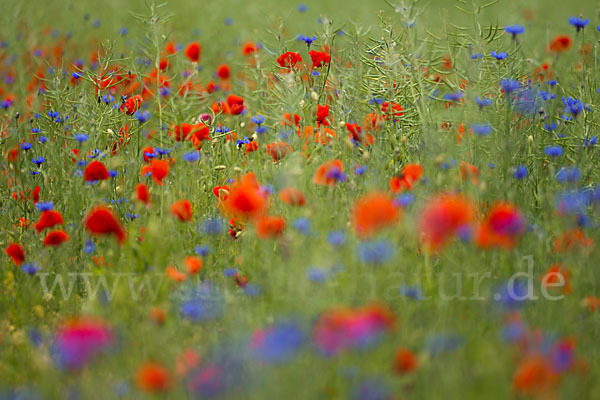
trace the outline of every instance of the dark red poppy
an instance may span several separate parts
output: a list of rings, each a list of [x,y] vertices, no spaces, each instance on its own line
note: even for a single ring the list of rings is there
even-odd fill
[[[193,62],[198,62],[200,58],[201,52],[201,48],[200,44],[196,42],[192,42],[187,46],[185,50],[185,54],[188,59]]]
[[[95,160],[90,163],[86,168],[84,172],[84,177],[86,181],[93,181],[106,180],[110,177],[107,169],[103,163]]]
[[[43,212],[38,220],[35,225],[35,228],[38,233],[41,233],[44,229],[53,227],[54,226],[63,224],[63,218],[60,212],[53,210],[49,210]]]
[[[47,234],[43,241],[43,245],[46,246],[58,246],[63,243],[68,241],[69,240],[69,236],[65,231],[61,230],[54,230],[56,231],[52,231]]]
[[[115,235],[119,243],[122,244],[126,241],[126,233],[118,219],[111,209],[103,205],[99,205],[94,207],[89,211],[84,220],[84,226],[92,235]]]
[[[21,265],[25,260],[25,254],[22,246],[16,243],[12,243],[5,249],[5,253],[10,257],[11,257],[14,263],[17,267]]]
[[[219,78],[224,80],[229,79],[230,75],[230,67],[226,64],[221,64],[223,65],[219,65],[217,69],[217,75]]]
[[[326,104],[325,106],[317,105],[317,123],[318,127],[320,125],[329,126],[329,124],[326,120],[326,119],[329,115],[329,105]]]
[[[309,53],[312,63],[312,69],[321,67],[330,63],[330,55],[324,52],[317,51],[313,50],[312,49]]]

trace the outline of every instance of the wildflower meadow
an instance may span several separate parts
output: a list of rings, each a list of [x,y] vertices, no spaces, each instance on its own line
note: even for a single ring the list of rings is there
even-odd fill
[[[0,399],[359,399],[600,399],[600,200],[599,108],[600,104],[600,3],[503,0],[245,1],[1,0],[0,11]]]

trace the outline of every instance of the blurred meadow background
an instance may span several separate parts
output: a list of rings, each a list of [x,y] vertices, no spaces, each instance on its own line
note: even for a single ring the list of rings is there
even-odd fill
[[[600,80],[597,76],[600,2],[496,1],[254,1],[123,1],[3,0],[0,13],[1,247],[4,251],[0,267],[0,399],[217,398],[274,399],[413,399],[599,398],[600,274],[597,261],[599,183],[597,139]]]

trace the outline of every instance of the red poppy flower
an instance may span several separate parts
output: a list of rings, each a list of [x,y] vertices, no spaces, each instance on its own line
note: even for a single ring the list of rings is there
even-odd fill
[[[293,149],[291,145],[285,142],[278,142],[274,143],[268,144],[266,149],[266,153],[271,156],[274,162],[276,162],[280,160],[293,151]]]
[[[69,241],[69,236],[65,231],[61,230],[56,230],[48,233],[45,237],[43,241],[43,245],[46,246],[58,246],[63,243]]]
[[[569,49],[571,47],[572,41],[571,37],[567,35],[558,35],[551,41],[549,46],[549,50],[558,53],[560,53],[564,51]]]
[[[285,221],[282,217],[276,216],[267,216],[265,215],[258,219],[256,227],[258,236],[263,239],[271,237],[276,237],[281,235],[286,226]]]
[[[405,348],[401,348],[396,351],[394,362],[394,371],[400,374],[404,374],[415,371],[418,367],[418,362],[417,358],[414,353],[409,350]]]
[[[391,178],[389,183],[391,191],[395,193],[401,192],[404,189],[411,190],[414,183],[419,179],[422,174],[423,170],[422,166],[419,164],[407,164],[403,169],[400,176],[396,176]]]
[[[86,181],[95,181],[106,180],[110,177],[107,169],[103,163],[96,160],[89,163],[84,172],[84,177]]]
[[[525,232],[526,228],[526,223],[524,218],[520,211],[514,205],[504,202],[500,202],[491,207],[485,218],[479,226],[476,236],[476,241],[477,245],[483,248],[500,247],[509,250],[513,248],[519,236]]]
[[[137,371],[136,378],[137,386],[143,391],[153,393],[166,392],[171,386],[171,378],[169,372],[161,364],[150,362],[145,364]]]
[[[321,67],[330,63],[330,55],[324,52],[314,51],[316,50],[310,50],[309,53],[312,63],[312,69]]]
[[[244,56],[248,56],[252,54],[258,50],[258,46],[254,43],[250,42],[247,42],[242,45],[242,53]]]
[[[63,218],[60,212],[53,210],[49,210],[43,212],[38,220],[35,225],[35,228],[38,233],[41,233],[44,229],[54,227],[52,226],[63,224]]]
[[[25,254],[22,246],[16,243],[12,243],[5,249],[5,253],[12,259],[14,263],[17,267],[21,265],[25,260]]]
[[[232,185],[228,195],[221,203],[224,210],[228,215],[244,220],[255,219],[264,214],[267,208],[267,197],[264,191],[261,190],[254,173],[250,172]]]
[[[390,102],[386,102],[388,101],[382,103],[382,109],[383,119],[387,119],[388,117],[388,110],[395,117],[403,116],[404,114],[403,109],[401,105],[395,102],[391,102],[391,106],[390,107]]]
[[[171,209],[171,213],[175,216],[182,222],[189,222],[192,218],[192,206],[189,200],[185,199],[176,202],[172,204]]]
[[[253,140],[248,143],[245,143],[244,148],[245,154],[248,155],[248,154],[257,150],[258,150],[259,146],[257,141]]]
[[[185,50],[185,54],[188,59],[193,62],[198,62],[200,58],[201,52],[201,48],[200,44],[196,42],[189,43]]]
[[[99,205],[92,208],[88,213],[84,219],[84,226],[92,235],[115,235],[119,243],[122,244],[126,241],[126,233],[112,210],[107,207],[102,205]]]
[[[201,270],[203,263],[202,259],[193,256],[189,256],[185,258],[184,262],[186,269],[186,271],[190,274],[195,274],[199,272]]]
[[[151,196],[147,187],[144,183],[141,183],[136,186],[136,191],[137,199],[141,202],[145,204],[148,209],[150,206],[151,200]]]
[[[169,169],[169,165],[168,161],[163,160],[153,159],[150,166],[150,171],[154,180],[158,185],[162,186],[162,182],[164,178],[168,175]]]
[[[121,104],[120,110],[128,115],[132,115],[141,108],[142,102],[142,98],[140,95],[136,95],[128,98],[125,102]]]
[[[226,101],[232,115],[236,115],[241,114],[244,110],[244,101],[242,97],[235,95],[231,94],[227,97]]]
[[[513,389],[519,393],[530,395],[539,395],[540,398],[545,398],[544,394],[551,393],[554,388],[559,382],[559,378],[557,374],[551,370],[550,365],[542,356],[533,355],[524,359],[518,367],[513,376],[512,383]]]
[[[155,154],[154,151],[153,147],[149,146],[143,148],[142,151],[143,158],[146,163],[149,163],[151,159],[154,155]]]
[[[168,266],[165,270],[167,277],[171,280],[175,282],[182,282],[186,280],[187,278],[186,274],[185,274],[181,272],[174,266]]]
[[[329,124],[326,120],[326,119],[329,115],[329,105],[326,104],[325,106],[317,105],[317,123],[318,127],[320,125],[329,126]]]
[[[442,194],[430,200],[421,213],[419,227],[422,236],[421,238],[430,249],[435,251],[443,247],[450,239],[454,235],[461,232],[463,230],[467,231],[475,218],[475,207],[471,201],[459,195],[450,195]]]
[[[352,219],[354,227],[358,236],[363,237],[367,237],[371,236],[383,228],[395,224],[398,220],[400,215],[400,211],[393,203],[391,198],[386,193],[374,192],[367,195],[357,200],[354,206]]]
[[[324,163],[318,167],[313,178],[314,183],[318,185],[331,186],[335,185],[337,181],[336,177],[331,172],[335,170],[338,174],[343,172],[343,165],[341,161],[336,159],[336,160],[329,161]]]
[[[224,80],[229,79],[230,75],[230,69],[228,65],[226,64],[222,64],[218,66],[217,71],[217,75],[219,78]]]
[[[213,189],[213,193],[218,199],[222,201],[226,200],[229,194],[230,189],[228,185],[224,185],[220,186],[215,186]]]
[[[287,52],[280,55],[277,59],[277,63],[283,68],[294,68],[297,63],[302,61],[302,59],[299,53]]]
[[[294,206],[304,206],[306,202],[305,198],[303,194],[300,190],[293,188],[283,188],[279,193],[279,197],[281,201],[287,204]]]

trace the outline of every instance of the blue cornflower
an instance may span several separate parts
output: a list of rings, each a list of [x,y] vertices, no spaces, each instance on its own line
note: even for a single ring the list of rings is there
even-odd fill
[[[336,167],[334,167],[326,174],[326,178],[332,180],[336,182],[344,182],[347,180],[347,176],[340,169]]]
[[[109,173],[109,177],[114,178],[118,176],[118,171],[114,170],[109,170],[108,173]]]
[[[342,231],[334,231],[329,233],[327,240],[329,244],[335,247],[339,247],[345,244],[346,240],[346,236],[344,232]]]
[[[139,217],[139,214],[131,213],[127,212],[126,214],[126,218],[131,219],[129,220],[133,220]]]
[[[190,162],[194,162],[200,160],[201,156],[201,153],[197,151],[192,151],[184,154],[182,158],[186,161]]]
[[[147,111],[141,111],[139,110],[134,113],[134,117],[138,120],[139,123],[144,123],[148,121],[151,117],[151,114]]]
[[[307,218],[297,218],[293,223],[293,228],[297,230],[301,233],[307,236],[310,232],[311,226],[311,220]]]
[[[0,107],[4,109],[8,109],[12,104],[13,103],[9,100],[6,99],[1,102],[0,103]]]
[[[571,168],[563,167],[556,173],[556,178],[559,183],[569,183],[576,182],[580,179],[581,175],[579,168],[575,167]]]
[[[310,36],[299,35],[297,40],[302,41],[304,41],[307,45],[309,48],[312,44],[316,39],[316,37],[314,36],[310,37]]]
[[[528,176],[528,171],[525,165],[520,165],[514,169],[513,174],[514,178],[519,180],[523,179]]]
[[[21,267],[21,271],[30,275],[34,275],[43,268],[36,263],[35,262],[32,264],[28,262],[28,263],[23,264]]]
[[[223,222],[220,218],[210,218],[205,220],[199,228],[200,232],[211,235],[218,235],[224,232],[225,228],[225,224]]]
[[[297,8],[300,13],[302,13],[306,12],[308,8],[307,5],[303,4],[299,4]]]
[[[251,339],[249,346],[252,356],[262,363],[278,363],[288,360],[296,355],[305,341],[305,335],[299,323],[291,321],[281,322],[255,333]]]
[[[53,209],[53,204],[51,201],[47,201],[45,202],[39,202],[36,204],[36,208],[40,211],[48,211]]]
[[[491,133],[492,129],[490,125],[486,124],[472,124],[471,126],[471,130],[475,133],[481,136],[489,135]]]
[[[364,174],[366,170],[366,166],[362,165],[364,166],[358,166],[354,169],[354,173],[359,176]]]
[[[210,247],[207,245],[197,245],[199,246],[195,246],[194,251],[197,255],[199,255],[203,257],[207,256],[210,252]]]
[[[120,35],[124,36],[128,33],[128,29],[125,27],[124,27],[120,29],[120,32],[119,30]]]
[[[500,86],[505,93],[509,94],[519,89],[520,89],[521,86],[519,82],[515,80],[511,79],[505,79],[507,78],[500,80]]]
[[[555,122],[553,122],[550,124],[545,123],[544,125],[544,129],[550,132],[552,132],[556,130],[557,128],[557,123]]]
[[[512,35],[513,39],[516,39],[516,36],[525,32],[525,28],[523,26],[515,24],[516,25],[509,25],[504,28],[505,32],[506,32]]]
[[[402,285],[399,290],[400,294],[401,294],[406,297],[416,300],[424,300],[424,297],[422,291],[419,287],[416,286],[412,286]]]
[[[328,277],[328,271],[323,268],[315,267],[313,267],[308,269],[306,274],[308,279],[313,282],[320,283],[326,281]]]
[[[576,99],[568,97],[563,97],[562,99],[565,107],[565,112],[566,112],[570,113],[575,119],[583,110],[588,108],[585,104]]]
[[[91,240],[87,240],[83,248],[83,250],[86,254],[90,254],[94,252],[96,248],[96,245]]]
[[[39,143],[45,144],[48,140],[48,138],[44,136],[41,136],[37,139],[41,142]]]
[[[234,21],[234,19],[230,17],[226,17],[228,18],[225,18],[224,23],[226,26],[230,26],[233,25]]]
[[[493,296],[494,300],[500,304],[504,308],[510,310],[514,310],[523,306],[525,301],[529,299],[529,293],[528,285],[524,279],[515,279],[500,287],[499,291]]]
[[[462,97],[462,93],[458,92],[454,93],[450,93],[446,94],[443,96],[444,100],[453,102],[457,102],[460,101]]]
[[[21,144],[21,148],[26,152],[32,148],[32,144],[27,142],[24,142]]]
[[[557,157],[562,155],[564,150],[562,146],[558,145],[552,145],[550,146],[546,146],[544,149],[544,153],[549,156],[552,157]]]
[[[32,162],[38,167],[39,167],[46,161],[44,157],[40,156],[32,158]]]
[[[588,25],[590,20],[588,19],[579,18],[574,16],[573,16],[568,19],[569,24],[573,25],[575,27],[578,33],[581,29],[583,29]]]
[[[360,260],[366,263],[376,264],[380,264],[390,259],[393,255],[394,251],[393,246],[389,241],[385,240],[379,240],[374,242],[366,242],[360,243],[357,249],[357,255]]]
[[[492,51],[491,54],[491,56],[495,58],[497,60],[503,60],[507,58],[508,56],[509,55],[505,52],[500,52]]]
[[[199,321],[216,319],[221,316],[223,312],[224,302],[223,294],[218,290],[216,288],[205,282],[194,288],[188,289],[186,293],[183,294],[184,298],[179,307],[180,314],[184,317],[193,321]]]
[[[598,140],[597,136],[593,136],[590,138],[585,138],[584,141],[584,146],[587,147],[591,147],[597,144]]]
[[[80,143],[82,143],[88,140],[90,136],[84,133],[78,133],[73,135],[74,139]]]
[[[260,125],[255,128],[255,132],[259,134],[263,134],[267,132],[269,129],[268,127],[263,125]]]
[[[475,53],[471,55],[471,59],[476,60],[474,59],[479,59],[483,58],[483,53]]]
[[[475,101],[478,105],[480,110],[484,109],[482,108],[485,107],[490,106],[492,103],[491,99],[485,98],[475,97]]]
[[[406,207],[414,202],[414,195],[410,193],[399,194],[393,201],[393,204],[397,207]]]
[[[259,114],[251,118],[251,121],[257,125],[259,125],[259,126],[265,122],[266,120],[266,119],[263,115]]]
[[[166,149],[158,148],[158,147],[154,149],[157,154],[163,156],[161,155],[166,155],[170,154],[171,150],[172,149]]]
[[[76,80],[80,79],[82,76],[82,74],[78,72],[73,72],[72,74],[72,78],[74,78]]]

